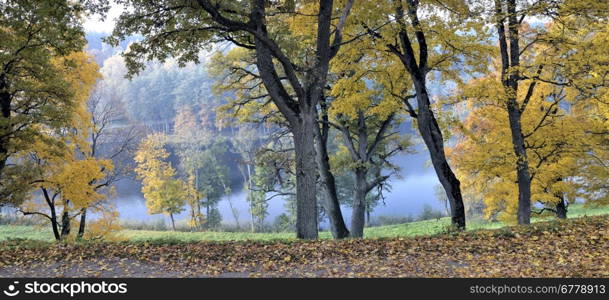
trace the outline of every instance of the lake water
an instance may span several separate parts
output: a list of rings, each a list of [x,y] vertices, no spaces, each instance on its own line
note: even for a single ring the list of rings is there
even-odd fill
[[[426,166],[426,162],[429,160],[426,152],[420,149],[419,153],[411,155],[401,155],[394,158],[392,162],[402,167],[401,178],[394,177],[390,182],[392,191],[386,193],[384,203],[380,203],[373,211],[372,216],[417,216],[426,204],[434,208],[443,211],[445,206],[436,199],[435,192],[435,187],[439,182],[432,168]],[[114,200],[122,219],[132,221],[156,221],[161,219],[169,223],[169,217],[162,215],[148,215],[144,198],[139,194]],[[246,224],[250,221],[245,191],[242,190],[231,195],[231,199],[238,212],[238,217],[241,224]],[[272,222],[274,218],[285,211],[283,198],[275,197],[269,201],[267,222]],[[222,215],[224,223],[234,224],[235,220],[226,197],[224,197],[218,207]],[[349,207],[343,207],[343,212],[346,222],[350,222],[351,211]],[[188,218],[188,211],[184,212],[177,216],[178,220]]]

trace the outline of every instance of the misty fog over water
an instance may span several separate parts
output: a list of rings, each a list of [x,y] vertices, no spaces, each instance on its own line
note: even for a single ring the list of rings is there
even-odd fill
[[[423,145],[418,145],[417,153],[400,155],[393,158],[393,162],[401,167],[401,177],[392,177],[390,182],[391,190],[385,193],[385,201],[379,203],[372,213],[372,217],[385,216],[416,216],[422,212],[424,205],[429,205],[435,209],[444,211],[444,205],[436,198],[434,189],[439,182],[432,167],[428,165],[429,157]],[[149,222],[162,220],[169,225],[169,218],[163,214],[149,215],[146,208],[145,200],[139,192],[139,186],[135,184],[129,184],[123,183],[123,190],[128,188],[131,193],[113,200],[119,211],[121,219],[126,221]],[[245,191],[242,189],[230,195],[232,201],[238,212],[239,221],[242,226],[248,224],[250,220]],[[271,223],[275,217],[285,212],[284,201],[281,197],[274,197],[269,202],[267,222]],[[224,224],[236,224],[232,213],[226,195],[218,205]],[[350,222],[351,209],[343,205],[343,213],[346,222]],[[184,220],[189,216],[186,210],[177,216],[177,220]]]

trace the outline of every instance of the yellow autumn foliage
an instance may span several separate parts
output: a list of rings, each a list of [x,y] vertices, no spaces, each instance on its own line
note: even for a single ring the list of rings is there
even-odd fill
[[[179,213],[183,208],[187,195],[185,191],[185,183],[181,180],[174,178],[175,174],[175,170],[170,163],[166,161],[169,155],[168,151],[164,148],[167,141],[167,136],[160,133],[152,133],[141,142],[135,155],[134,159],[137,164],[135,171],[138,177],[142,182],[142,192],[146,200],[146,204],[149,214],[156,214],[162,213],[171,214]]]

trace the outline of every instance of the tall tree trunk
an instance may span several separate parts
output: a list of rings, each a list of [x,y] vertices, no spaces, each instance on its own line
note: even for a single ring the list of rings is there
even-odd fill
[[[172,226],[172,230],[175,231],[176,231],[175,222],[174,218],[173,213],[169,213],[170,218]]]
[[[68,237],[70,233],[71,229],[71,222],[68,211],[64,208],[64,210],[62,214],[61,227],[62,228],[60,238],[61,239]]]
[[[296,205],[297,211],[296,230],[297,238],[304,239],[316,239],[318,236],[317,211],[316,194],[316,163],[315,142],[313,129],[317,124],[313,111],[309,110],[301,113],[301,119],[295,124],[291,124],[294,138],[295,155],[296,163]]]
[[[242,172],[244,177],[244,184],[247,185],[248,192],[248,196],[250,196],[251,192],[252,185],[251,178],[252,174],[251,173],[251,168],[249,164],[246,164],[246,166],[247,174],[246,174]],[[255,218],[253,210],[253,201],[249,201],[249,206],[251,221],[250,223],[251,227],[251,232],[255,232],[255,222],[254,218]]]
[[[210,228],[209,218],[210,214],[210,210],[209,197],[205,206],[206,210],[206,218],[204,226],[206,230]]]
[[[449,164],[446,157],[444,147],[444,142],[441,130],[430,108],[430,103],[428,94],[425,86],[424,79],[420,78],[419,80],[415,80],[415,87],[417,95],[418,110],[417,123],[419,131],[428,149],[435,172],[446,193],[450,206],[452,224],[461,229],[465,229],[466,224],[465,217],[465,211],[460,186],[460,182],[456,177]]]
[[[531,204],[531,180],[525,143],[525,139],[522,132],[521,123],[521,116],[523,112],[517,100],[520,76],[517,69],[512,69],[519,66],[520,53],[519,40],[519,29],[520,23],[517,16],[515,0],[507,0],[507,16],[504,12],[504,7],[501,0],[495,0],[495,7],[500,51],[502,63],[502,82],[507,98],[507,103],[506,107],[508,114],[514,152],[517,158],[516,166],[518,187],[519,190],[517,218],[519,224],[530,224]],[[506,18],[507,18],[509,37],[509,46],[505,25]],[[530,87],[534,88],[534,84]]]
[[[306,67],[307,71],[301,72],[269,35],[267,28],[266,12],[267,0],[259,0],[251,1],[252,6],[248,23],[233,22],[223,18],[211,2],[198,0],[202,7],[208,12],[214,20],[228,27],[247,27],[253,34],[256,53],[256,64],[261,79],[270,97],[284,117],[288,120],[294,139],[296,162],[296,182],[297,216],[296,229],[298,238],[314,239],[318,237],[316,191],[317,168],[316,170],[314,128],[317,124],[315,109],[326,85],[330,60],[337,54],[341,45],[343,29],[354,1],[348,0],[336,25],[332,24],[334,7],[334,1],[330,0],[319,1],[319,10],[317,16],[317,30],[315,58],[313,63]],[[280,63],[287,82],[281,78],[277,69],[276,62]],[[288,81],[291,88],[286,89]],[[334,39],[330,41],[332,34]],[[294,101],[294,95],[298,100]]]
[[[54,211],[52,211],[51,216],[51,224],[54,236],[57,241],[61,241],[61,237],[59,229],[59,225],[57,220],[57,216]]]
[[[521,115],[515,99],[510,99],[508,105],[508,112],[514,152],[517,158],[516,167],[517,171],[518,193],[518,203],[517,218],[519,224],[530,224],[531,204],[531,180],[524,138],[521,127]]]
[[[367,185],[366,178],[366,170],[362,168],[358,168],[355,170],[356,184],[356,188],[355,186],[353,205],[351,223],[351,237],[358,238],[362,238],[365,224],[366,200],[366,196],[367,192],[366,189]]]
[[[202,215],[201,210],[201,200],[199,197],[196,202],[196,208],[197,218],[196,220],[197,230],[201,230],[203,226],[203,223],[205,220]],[[195,171],[195,188],[198,193],[199,191],[199,171],[197,168]]]
[[[56,207],[55,206],[54,199],[50,197],[49,193],[48,193],[47,189],[43,188],[41,188],[44,198],[48,205],[50,210],[50,219],[53,232],[55,238],[58,242],[61,238],[60,233],[58,228],[59,226],[57,219]]]
[[[460,188],[460,182],[456,177],[446,159],[443,136],[430,106],[430,101],[426,85],[426,76],[429,71],[428,64],[429,52],[424,30],[421,28],[417,13],[419,1],[407,0],[408,8],[406,12],[412,26],[417,43],[419,55],[415,57],[414,49],[405,26],[406,20],[402,1],[394,1],[397,21],[402,27],[398,33],[399,45],[388,44],[389,50],[398,56],[410,76],[415,88],[417,104],[417,112],[409,105],[408,98],[403,98],[412,117],[416,117],[419,131],[429,152],[436,174],[446,193],[450,204],[452,224],[461,229],[465,229],[465,211]]]
[[[330,169],[329,158],[327,148],[327,144],[329,128],[329,124],[323,121],[321,130],[318,125],[314,128],[316,141],[316,156],[319,173],[325,195],[325,209],[330,221],[330,229],[332,234],[335,239],[340,239],[349,237],[349,232],[345,224],[340,205],[337,193],[335,178]],[[322,118],[327,119],[325,116],[325,111]]]
[[[81,214],[80,219],[79,228],[77,236],[78,239],[82,239],[84,235],[86,227],[86,220],[87,212],[87,208],[82,208],[81,210]]]
[[[3,83],[0,87],[0,110],[2,118],[1,119],[2,128],[0,129],[3,134],[9,133],[11,130],[9,119],[11,110],[11,97],[9,93],[5,91],[6,87]],[[8,159],[8,147],[9,139],[10,135],[7,134],[6,136],[0,139],[0,179],[2,176],[2,172],[5,166]]]

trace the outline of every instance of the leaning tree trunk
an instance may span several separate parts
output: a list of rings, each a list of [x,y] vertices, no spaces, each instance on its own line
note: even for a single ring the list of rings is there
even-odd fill
[[[61,237],[59,229],[59,224],[57,220],[57,217],[54,212],[52,212],[51,219],[51,224],[54,236],[57,241],[61,241]]]
[[[240,224],[239,220],[238,213],[237,209],[233,206],[233,203],[230,196],[230,193],[226,193],[228,204],[229,202],[229,207],[233,216],[234,220],[235,218],[236,225],[238,229],[240,228]],[[224,182],[222,184],[225,191],[229,190],[228,189],[228,188]]]
[[[169,213],[170,218],[172,226],[172,230],[175,231],[176,231],[175,222],[174,218],[173,213]]]
[[[459,182],[448,163],[445,153],[443,137],[439,126],[430,107],[430,101],[426,85],[426,75],[429,71],[428,64],[428,47],[425,34],[422,30],[417,14],[419,2],[409,0],[407,14],[413,27],[415,36],[418,43],[419,57],[415,57],[414,51],[407,31],[402,27],[398,33],[402,51],[395,45],[389,45],[389,50],[397,55],[410,75],[415,88],[417,104],[417,113],[411,112],[411,115],[416,115],[418,129],[428,149],[436,174],[446,193],[450,205],[452,220],[452,224],[461,229],[466,228],[465,211]],[[405,22],[404,12],[401,0],[396,2],[396,15],[400,22]],[[410,106],[405,99],[406,105]]]
[[[367,185],[366,178],[366,171],[362,168],[358,168],[355,170],[356,178],[356,183],[355,192],[353,203],[351,225],[351,237],[358,238],[362,238],[365,224],[366,200],[366,196],[367,192],[366,189]]]
[[[41,188],[45,201],[46,201],[50,211],[50,219],[53,232],[55,238],[58,242],[61,238],[60,234],[59,229],[58,230],[59,225],[57,221],[57,215],[56,208],[55,204],[53,200],[50,196],[48,192],[45,188]]]
[[[330,221],[330,229],[332,234],[335,239],[340,239],[349,237],[349,232],[345,224],[341,210],[336,187],[335,178],[330,169],[329,158],[327,150],[327,133],[326,128],[327,124],[321,124],[325,131],[322,133],[318,125],[315,129],[316,144],[316,155],[320,178],[322,183],[325,194],[325,209]]]
[[[439,126],[430,108],[430,102],[428,93],[424,83],[424,79],[420,78],[419,81],[415,80],[415,87],[417,95],[418,110],[417,123],[419,131],[428,149],[434,169],[445,191],[449,201],[451,213],[452,224],[461,229],[464,229],[466,225],[465,216],[465,211],[460,186],[460,182],[457,178],[449,165],[445,154],[443,137]]]
[[[316,239],[318,235],[316,192],[316,174],[317,176],[316,163],[315,142],[313,129],[317,124],[314,113],[311,110],[306,112],[302,112],[301,116],[296,124],[291,124],[292,128],[294,142],[296,165],[296,201],[297,211],[296,230],[297,238],[304,239]]]
[[[80,239],[82,239],[84,235],[86,226],[86,224],[87,208],[82,208],[81,211],[80,221],[79,225],[79,229],[77,234],[77,238]]]

